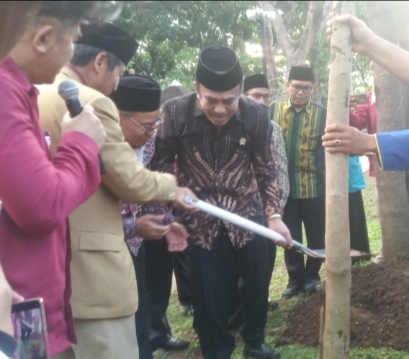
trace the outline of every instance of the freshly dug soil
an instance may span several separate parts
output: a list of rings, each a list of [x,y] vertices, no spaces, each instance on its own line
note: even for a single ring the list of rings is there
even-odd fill
[[[400,257],[385,263],[352,268],[351,308],[350,347],[373,348],[388,347],[397,350],[409,351],[409,258]],[[283,345],[293,343],[298,343],[305,346],[317,346],[319,338],[319,314],[321,303],[321,293],[318,292],[302,300],[290,311],[288,325],[276,340],[276,345]]]

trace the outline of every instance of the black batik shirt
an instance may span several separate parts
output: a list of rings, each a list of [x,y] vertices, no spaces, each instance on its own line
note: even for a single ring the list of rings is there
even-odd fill
[[[267,107],[243,97],[239,101],[239,108],[236,114],[219,130],[207,119],[196,100],[196,93],[168,101],[163,108],[164,123],[158,128],[156,139],[156,150],[151,163],[151,169],[165,172],[176,173],[179,186],[190,188],[200,199],[248,219],[280,212],[278,180],[278,175],[272,155],[272,126],[269,120]],[[216,236],[221,227],[221,220],[203,212],[182,213],[183,222],[190,233],[190,242],[204,249],[211,250]],[[234,247],[239,248],[255,238],[255,234],[223,221]],[[176,160],[177,166],[173,166]]]

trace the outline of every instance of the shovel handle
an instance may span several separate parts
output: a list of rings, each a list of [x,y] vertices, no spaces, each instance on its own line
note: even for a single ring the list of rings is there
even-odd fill
[[[201,210],[214,216],[227,221],[238,226],[256,233],[267,238],[271,239],[276,242],[279,241],[286,242],[285,237],[278,233],[272,230],[247,219],[227,211],[203,201],[199,200],[194,200],[191,196],[187,195],[184,199],[186,203],[192,205]],[[300,243],[296,242],[298,244],[302,246]]]
[[[227,221],[240,227],[251,231],[276,242],[280,241],[286,243],[286,238],[279,233],[233,213],[227,211],[203,201],[199,200],[194,200],[191,196],[187,195],[184,197],[184,201],[188,204],[192,205],[199,209],[216,217]],[[292,239],[293,248],[306,254],[312,257],[319,258],[323,258],[323,256],[319,254],[298,242]]]

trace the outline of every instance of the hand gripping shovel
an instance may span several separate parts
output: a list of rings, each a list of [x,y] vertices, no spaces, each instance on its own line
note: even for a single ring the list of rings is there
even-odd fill
[[[285,237],[278,233],[270,229],[237,215],[200,200],[195,201],[193,198],[187,195],[184,199],[185,202],[205,212],[243,228],[275,241],[286,241]],[[317,249],[313,250],[308,248],[297,241],[293,240],[293,248],[298,251],[303,253],[311,257],[324,259],[326,256],[325,249]],[[357,256],[368,255],[368,253],[362,252],[355,250],[351,250],[351,256]]]

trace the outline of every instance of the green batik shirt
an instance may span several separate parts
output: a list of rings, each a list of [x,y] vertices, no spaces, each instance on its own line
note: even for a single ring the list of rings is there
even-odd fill
[[[288,170],[290,182],[290,198],[299,199],[313,198],[325,195],[325,152],[323,147],[321,138],[324,133],[326,121],[326,108],[315,102],[309,101],[303,110],[297,113],[292,107],[290,100],[283,102],[276,102],[271,105],[272,120],[279,124],[282,129],[285,143],[288,162]]]

